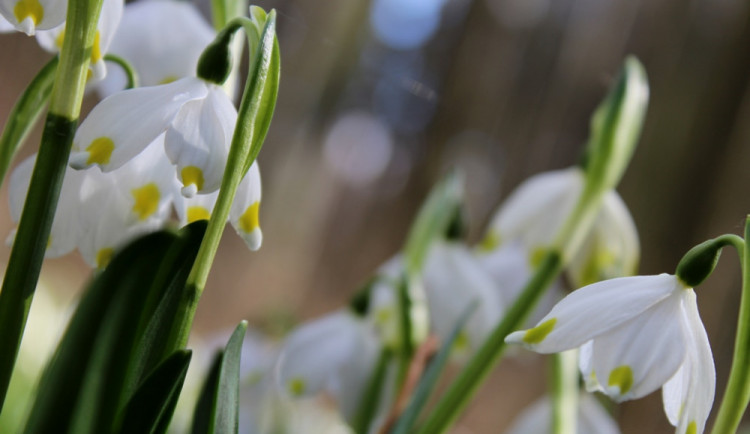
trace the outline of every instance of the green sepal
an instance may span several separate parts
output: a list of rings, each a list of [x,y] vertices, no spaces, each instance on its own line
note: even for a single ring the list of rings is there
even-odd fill
[[[458,319],[446,341],[442,343],[439,351],[429,363],[414,392],[405,411],[404,411],[391,431],[392,434],[405,434],[413,432],[414,426],[422,409],[426,403],[438,381],[441,373],[446,365],[457,338],[478,305],[476,301],[468,306]]]
[[[148,375],[129,400],[123,411],[122,423],[119,429],[120,434],[134,433],[159,434],[166,432],[178,400],[187,372],[192,353],[190,350],[177,350],[167,358]]]
[[[14,156],[31,131],[36,122],[46,106],[51,93],[59,57],[54,57],[38,73],[16,102],[8,117],[0,139],[0,185],[4,178]]]
[[[645,70],[640,62],[633,56],[629,56],[625,60],[618,79],[604,100],[595,111],[591,119],[589,140],[582,164],[586,174],[588,183],[603,191],[615,188],[629,163],[640,135],[647,108],[649,96],[649,89]]]
[[[714,239],[706,241],[690,249],[683,257],[678,264],[676,269],[675,274],[679,280],[688,287],[694,288],[701,284],[713,271],[719,259],[722,248],[730,244],[736,246],[739,252],[743,252],[744,241],[739,237],[735,235],[724,235]]]
[[[192,429],[192,434],[234,434],[238,432],[239,416],[239,381],[241,350],[247,325],[247,321],[242,321],[236,328],[229,340],[224,350],[217,353],[195,408]]]

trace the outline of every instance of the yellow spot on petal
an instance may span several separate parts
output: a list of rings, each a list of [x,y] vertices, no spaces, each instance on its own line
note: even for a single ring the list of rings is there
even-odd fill
[[[112,258],[114,251],[112,248],[103,248],[98,251],[96,257],[96,264],[98,268],[102,268],[108,265],[108,264]]]
[[[95,63],[102,59],[102,55],[100,43],[100,33],[98,30],[95,35],[93,45],[91,51],[91,55],[90,59],[91,63]]]
[[[160,198],[160,192],[158,186],[152,182],[138,188],[131,190],[134,199],[133,212],[138,215],[139,220],[144,220],[153,214],[157,211]]]
[[[187,218],[188,224],[199,220],[210,220],[210,212],[205,207],[199,206],[190,206],[187,210]]]
[[[608,381],[608,387],[618,387],[620,395],[625,395],[629,391],[632,386],[633,382],[633,375],[632,370],[629,366],[625,365],[621,365],[611,371]]]
[[[181,170],[181,174],[183,185],[186,186],[195,185],[199,191],[203,189],[204,181],[203,173],[201,169],[195,166],[186,166]]]
[[[593,251],[583,266],[580,278],[581,280],[577,285],[584,286],[622,274],[619,270],[611,270],[612,266],[615,265],[616,260],[615,255],[608,251],[604,250]]]
[[[62,48],[64,41],[65,33],[65,29],[62,29],[55,39],[55,45],[56,45],[58,49],[62,49]]]
[[[290,380],[288,385],[289,391],[293,396],[297,397],[302,395],[305,393],[306,385],[305,380],[299,377],[297,377]]]
[[[109,163],[111,155],[115,146],[113,141],[107,137],[100,137],[94,140],[93,140],[86,150],[90,154],[86,164],[95,164],[104,165]]]
[[[553,330],[556,323],[556,318],[552,318],[535,327],[526,331],[523,338],[523,341],[528,344],[537,344],[543,341],[549,333]]]
[[[14,14],[19,23],[30,17],[36,26],[43,20],[44,14],[44,9],[38,0],[21,0],[14,6]]]
[[[691,421],[688,425],[686,430],[685,433],[688,434],[697,434],[697,425],[695,421]]]
[[[471,344],[471,340],[465,331],[461,331],[457,336],[453,344],[453,350],[462,353],[469,351]]]
[[[167,76],[158,82],[159,85],[168,84],[173,82],[179,79],[177,76]]]
[[[259,208],[260,202],[255,202],[247,208],[240,218],[238,222],[240,229],[246,233],[250,233],[254,230],[259,227]]]
[[[500,244],[500,236],[496,231],[490,230],[485,236],[479,243],[477,247],[480,252],[488,252],[496,249]]]

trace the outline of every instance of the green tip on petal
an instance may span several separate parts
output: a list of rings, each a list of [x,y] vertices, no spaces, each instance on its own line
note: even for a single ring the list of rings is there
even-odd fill
[[[554,328],[557,320],[556,318],[552,318],[535,327],[526,331],[523,337],[523,342],[527,344],[536,344],[541,343]]]
[[[619,395],[625,395],[631,388],[633,384],[633,376],[632,369],[627,365],[621,365],[611,371],[608,381],[608,387],[619,387]]]
[[[306,383],[303,378],[298,377],[290,380],[288,385],[289,391],[293,397],[297,397],[301,396],[305,393],[306,387]]]

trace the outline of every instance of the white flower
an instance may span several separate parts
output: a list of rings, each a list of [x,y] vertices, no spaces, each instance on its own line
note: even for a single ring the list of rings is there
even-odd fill
[[[540,253],[551,246],[560,228],[572,211],[584,186],[584,173],[579,167],[549,172],[534,176],[520,185],[506,201],[493,219],[487,235],[480,246],[480,250],[491,251],[508,242],[519,241],[529,254],[528,261],[534,265],[540,258]],[[612,190],[604,196],[601,210],[590,233],[583,243],[576,256],[570,259],[570,276],[576,288],[599,280],[634,274],[639,258],[639,245],[637,231],[630,215],[618,194]]]
[[[506,338],[506,342],[519,343],[539,353],[554,353],[581,347],[580,367],[588,389],[601,391],[618,401],[640,398],[663,386],[663,395],[666,414],[679,433],[699,433],[703,430],[712,405],[715,387],[715,372],[711,351],[705,330],[698,314],[695,292],[673,275],[662,274],[657,276],[642,276],[619,278],[593,284],[575,291],[560,302],[532,329],[512,333]]]
[[[228,97],[219,86],[194,77],[187,77],[169,84],[125,90],[102,100],[92,111],[79,128],[75,136],[70,161],[71,166],[80,169],[96,164],[104,171],[110,171],[119,167],[140,153],[157,137],[165,131],[164,151],[176,169],[177,177],[183,184],[182,192],[187,198],[199,193],[211,193],[219,188],[223,174],[237,116],[236,110]]]
[[[193,4],[181,1],[165,0],[153,0],[126,4],[122,19],[109,49],[110,53],[118,55],[128,61],[137,73],[141,86],[151,86],[169,83],[185,77],[195,75],[198,60],[203,50],[214,38],[215,32]],[[118,68],[114,68],[107,75],[106,79],[99,83],[99,90],[105,97],[125,88],[126,75]]]
[[[63,23],[66,19],[67,5],[67,0],[0,0],[0,20],[8,21],[1,26],[3,31],[13,29],[24,32],[28,35],[33,36],[37,30],[45,30],[53,28]]]
[[[277,383],[285,396],[294,397],[328,396],[338,405],[343,415],[349,420],[354,416],[367,383],[376,365],[380,349],[380,345],[371,327],[366,321],[347,309],[336,312],[303,325],[290,334],[283,345],[276,368]]]
[[[81,171],[68,168],[63,182],[58,206],[55,213],[46,253],[47,258],[61,256],[77,248],[89,265],[100,267],[106,265],[115,249],[124,243],[143,233],[157,230],[164,226],[170,215],[172,200],[178,193],[179,185],[171,174],[169,163],[160,153],[158,146],[153,146],[117,170],[109,173],[103,173],[97,168]],[[19,222],[35,159],[33,155],[17,167],[11,176],[9,191],[11,216],[14,221]]]
[[[592,395],[581,393],[579,402],[576,434],[619,434],[620,431],[612,417],[607,413]],[[544,397],[525,409],[517,418],[506,434],[536,434],[552,432],[552,404],[549,397]]]
[[[90,68],[93,73],[91,78],[95,80],[100,80],[106,76],[107,71],[103,57],[107,53],[121,19],[124,7],[123,0],[104,0],[102,6],[93,45],[91,49],[90,64]],[[40,46],[47,51],[53,53],[59,52],[62,47],[65,33],[65,23],[45,31],[40,31],[36,33],[37,40]]]

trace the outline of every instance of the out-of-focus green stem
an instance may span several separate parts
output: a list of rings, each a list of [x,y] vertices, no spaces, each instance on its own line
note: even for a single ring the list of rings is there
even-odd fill
[[[744,248],[738,250],[742,265],[742,291],[735,343],[734,355],[728,383],[722,400],[717,418],[712,430],[712,434],[722,434],[735,433],[750,401],[750,244],[748,240],[750,236],[750,216],[747,217],[744,234],[745,239]]]
[[[102,0],[80,0],[69,2],[66,23],[66,32],[50,100],[50,109],[46,120],[40,147],[20,221],[0,294],[0,411],[5,398],[36,286],[49,237],[53,218],[79,115]]]
[[[579,388],[578,383],[578,350],[569,350],[552,356],[552,387],[553,416],[552,425],[554,434],[575,434],[577,430]]]

